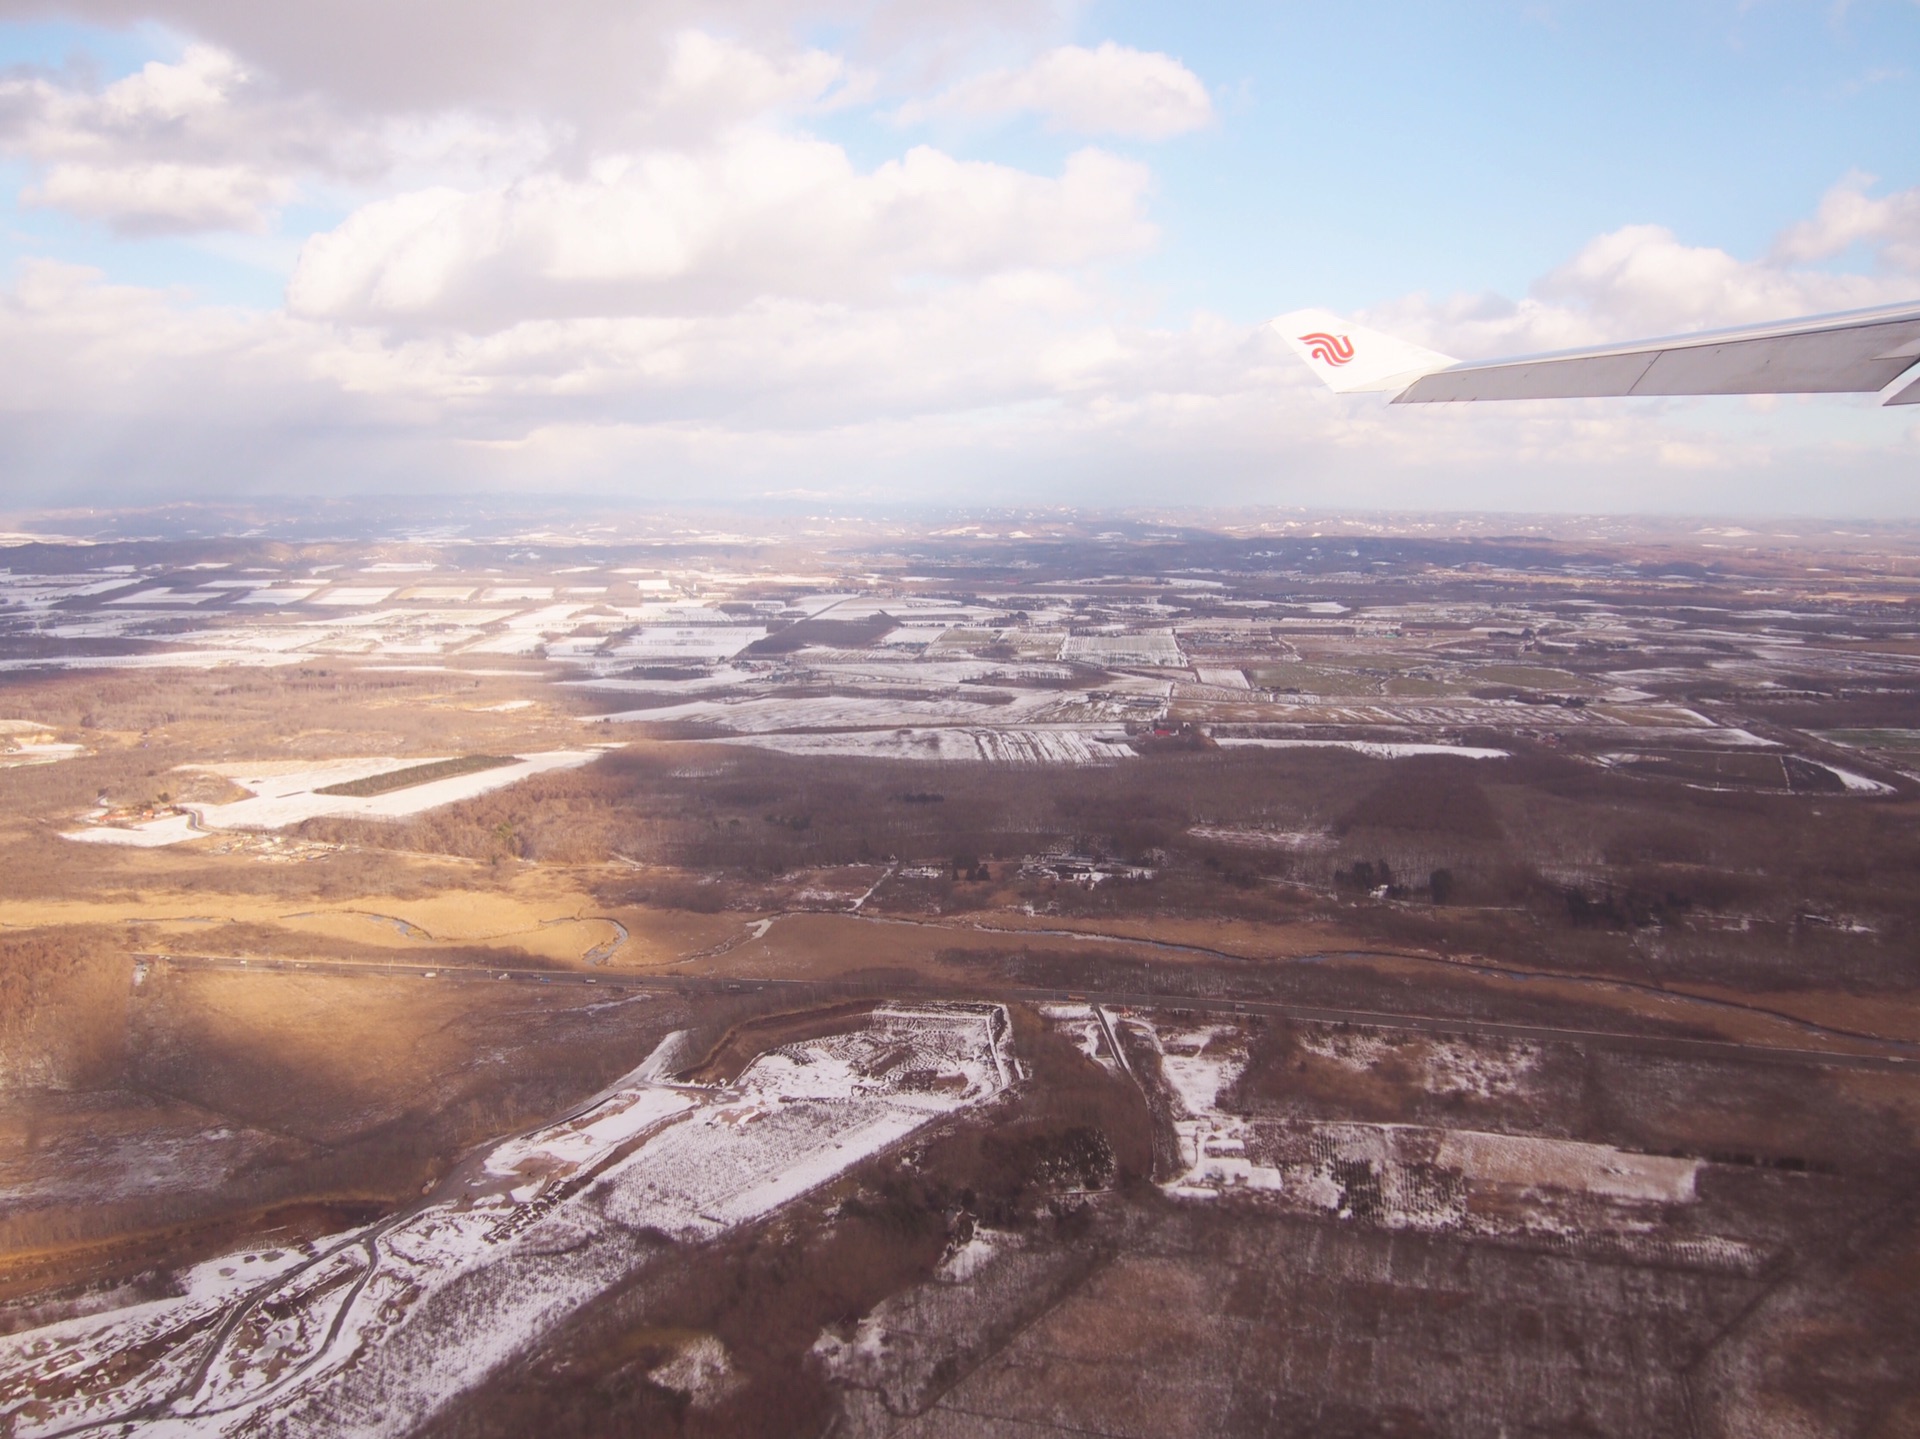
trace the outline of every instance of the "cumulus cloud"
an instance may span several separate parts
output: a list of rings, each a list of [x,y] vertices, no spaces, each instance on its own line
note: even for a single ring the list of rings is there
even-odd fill
[[[824,101],[836,85],[844,85],[849,75],[843,59],[817,49],[769,54],[697,29],[684,31],[671,38],[664,73],[656,89],[635,99],[658,115],[671,116],[696,134],[705,134],[733,123],[784,110],[807,107]]]
[[[1369,323],[1463,358],[1479,358],[1562,349],[1910,301],[1920,286],[1920,256],[1907,247],[1900,211],[1909,191],[1879,201],[1865,225],[1849,225],[1836,195],[1858,194],[1851,181],[1827,195],[1813,218],[1786,231],[1763,258],[1745,260],[1717,247],[1687,245],[1666,227],[1634,224],[1597,236],[1566,262],[1547,273],[1517,302],[1497,296],[1405,297],[1368,311]],[[1873,273],[1845,273],[1815,268],[1800,262],[1819,259],[1858,241],[1870,244],[1879,262]]]
[[[64,74],[24,72],[0,79],[0,148],[34,162],[39,174],[22,193],[27,203],[65,210],[129,234],[260,231],[303,186],[360,188],[415,174],[456,182],[525,171],[565,150],[571,163],[584,163],[611,132],[582,137],[548,109],[503,116],[472,109],[418,109],[390,114],[368,113],[322,93],[291,91],[280,78],[256,75],[234,53],[193,42],[176,61],[152,61],[135,73],[99,89]],[[701,144],[725,130],[778,112],[797,113],[847,103],[870,79],[824,51],[786,47],[767,53],[695,29],[660,36],[654,70],[632,82],[617,133],[654,143]]]
[[[305,240],[280,310],[218,309],[62,265],[30,264],[0,299],[0,467],[20,494],[82,483],[204,492],[245,479],[256,487],[605,485],[637,498],[737,497],[768,488],[999,499],[1165,500],[1174,473],[1183,499],[1394,502],[1422,484],[1455,504],[1534,503],[1540,466],[1614,485],[1620,503],[1667,502],[1725,478],[1702,460],[1732,454],[1756,485],[1830,451],[1797,425],[1795,403],[1751,419],[1737,448],[1702,425],[1720,409],[1674,404],[1400,408],[1326,394],[1260,326],[1207,315],[1153,325],[1114,261],[1151,249],[1151,170],[1092,147],[1037,168],[970,160],[926,144],[861,159],[810,129],[832,108],[926,94],[922,116],[1036,115],[1058,132],[1162,139],[1212,122],[1206,86],[1176,59],[1113,45],[1059,46],[1070,0],[825,1],[804,13],[858,22],[841,54],[795,41],[800,0],[737,0],[718,27],[710,0],[591,1],[544,11],[510,0],[390,0],[265,7],[253,0],[61,0],[65,8],[107,18],[160,16],[196,42],[112,85],[57,71],[0,76],[0,146],[29,163],[28,198],[131,232],[256,229],[316,193],[337,215]],[[1598,235],[1521,296],[1407,297],[1375,307],[1368,322],[1458,355],[1507,354],[1907,298],[1916,264],[1913,192],[1881,196],[1852,176],[1761,259],[1745,259],[1645,225]],[[1031,62],[984,73],[964,37],[974,23],[1021,35]],[[1849,474],[1906,474],[1913,441],[1891,432],[1844,458]],[[1879,272],[1837,275],[1820,263],[1862,245]]]
[[[232,146],[222,134],[234,91],[245,84],[246,74],[232,57],[206,46],[195,46],[176,64],[156,62],[96,93],[85,93],[39,74],[17,74],[0,80],[0,144],[45,166],[41,180],[24,191],[28,203],[67,209],[129,231],[262,227],[265,207],[285,196],[284,182],[254,166],[229,162]],[[210,151],[226,163],[206,163]]]
[[[486,329],[530,317],[710,312],[766,295],[882,299],[904,280],[1079,264],[1145,248],[1153,233],[1141,210],[1149,178],[1143,167],[1096,150],[1079,151],[1056,178],[950,156],[922,146],[864,173],[833,143],[751,127],[732,131],[704,152],[662,151],[602,159],[584,179],[545,173],[480,191],[429,189],[373,202],[335,229],[308,240],[289,286],[289,305],[300,315],[359,321],[422,322]]]
[[[65,162],[51,167],[41,182],[27,187],[22,196],[29,204],[61,209],[84,218],[99,220],[127,233],[154,233],[265,229],[267,213],[290,195],[293,185],[286,179],[243,166],[154,164],[109,166]]]
[[[1813,216],[1782,233],[1774,248],[1774,256],[1783,263],[1804,263],[1830,259],[1862,243],[1875,249],[1886,266],[1913,274],[1920,274],[1920,186],[1876,198],[1868,193],[1877,180],[1872,176],[1854,171],[1825,194]]]
[[[257,486],[407,483],[415,488],[606,488],[635,500],[741,498],[798,484],[845,497],[964,494],[989,503],[1033,496],[1103,504],[1165,501],[1167,474],[1181,474],[1183,500],[1397,504],[1423,487],[1453,506],[1540,506],[1546,470],[1592,507],[1804,508],[1841,495],[1855,512],[1906,503],[1913,441],[1895,428],[1836,452],[1817,408],[1790,403],[1766,413],[1742,411],[1681,401],[1398,409],[1322,391],[1264,329],[1202,314],[1174,327],[1142,324],[1096,276],[1030,266],[908,287],[885,299],[766,294],[699,312],[526,316],[462,329],[183,307],[163,293],[117,286],[69,267],[39,266],[0,301],[0,459],[27,489],[55,451],[60,474],[168,480],[244,453]],[[1519,303],[1406,301],[1389,308],[1436,331],[1606,326],[1579,302],[1530,296]],[[1814,463],[1846,485],[1811,497],[1796,486]],[[1657,256],[1671,241],[1640,236]],[[286,435],[322,434],[319,447]]]
[[[1051,127],[1080,134],[1102,134],[1156,140],[1203,128],[1214,118],[1211,99],[1199,77],[1172,56],[1128,48],[1109,41],[1093,49],[1069,45],[1050,50],[1022,68],[994,70],[962,80],[930,101],[902,108],[900,119],[910,122],[940,113],[988,119],[1027,113],[1043,116]]]
[[[984,45],[1059,34],[1079,7],[1078,0],[725,0],[573,0],[541,6],[521,0],[306,0],[294,5],[252,0],[0,0],[0,13],[37,18],[46,12],[119,27],[154,23],[238,55],[293,93],[324,96],[358,113],[390,116],[436,110],[539,110],[586,132],[619,127],[630,119],[635,99],[657,86],[673,61],[677,37],[690,30],[723,30],[742,48],[789,63],[798,51],[795,32],[825,26],[858,27],[863,59],[874,65],[941,73]]]
[[[1855,307],[1894,300],[1907,282],[1884,276],[1847,275],[1795,269],[1767,261],[1743,261],[1718,248],[1685,245],[1668,230],[1655,226],[1630,226],[1595,239],[1567,264],[1550,273],[1534,289],[1541,298],[1573,305],[1598,319],[1630,325],[1677,328],[1765,321],[1798,314]]]
[[[129,233],[170,233],[222,229],[259,230],[294,192],[296,175],[317,169],[340,171],[364,162],[369,139],[364,130],[314,104],[272,95],[232,54],[196,43],[176,61],[155,61],[104,88],[90,88],[67,77],[27,71],[0,78],[0,147],[37,165],[39,177],[22,196],[31,204],[60,208]]]

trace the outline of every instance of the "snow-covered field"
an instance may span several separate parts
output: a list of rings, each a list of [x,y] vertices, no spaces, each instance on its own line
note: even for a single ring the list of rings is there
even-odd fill
[[[1327,831],[1283,831],[1248,827],[1200,824],[1189,827],[1188,833],[1200,839],[1244,847],[1292,851],[1322,848],[1331,845],[1332,837]]]
[[[406,817],[508,786],[533,775],[587,764],[601,755],[600,748],[541,753],[519,758],[513,764],[416,785],[381,795],[361,797],[318,793],[319,789],[447,758],[443,756],[365,758],[322,763],[290,762],[203,766],[252,792],[249,798],[224,804],[185,804],[183,811],[125,828],[99,825],[65,833],[62,837],[81,842],[149,847],[183,842],[217,830],[278,830],[321,815],[389,819]]]
[[[219,597],[216,591],[191,591],[183,592],[164,587],[140,591],[132,595],[117,597],[104,602],[113,605],[191,605],[203,603]]]
[[[1298,748],[1342,748],[1374,758],[1400,758],[1418,755],[1447,755],[1470,759],[1496,759],[1510,757],[1509,751],[1499,749],[1424,743],[1405,743],[1325,739],[1249,738],[1226,738],[1216,740],[1221,747]]]
[[[1814,762],[1833,773],[1842,783],[1848,792],[1867,794],[1890,794],[1895,792],[1893,787],[1833,764],[1822,762]]]
[[[1123,664],[1157,666],[1183,666],[1187,663],[1171,630],[1119,635],[1069,636],[1063,641],[1060,652],[1061,660],[1077,660],[1098,664]]]
[[[1245,1119],[1220,1109],[1219,1098],[1244,1072],[1248,1056],[1246,1034],[1230,1025],[1185,1026],[1127,1011],[1109,1021],[1130,1031],[1157,1051],[1161,1076],[1174,1095],[1173,1124],[1185,1170],[1165,1185],[1170,1193],[1189,1198],[1213,1198],[1227,1189],[1278,1190],[1284,1186],[1280,1170],[1249,1158],[1252,1127]]]
[[[1296,1040],[1301,1050],[1355,1073],[1364,1073],[1386,1062],[1401,1072],[1416,1073],[1423,1088],[1437,1095],[1470,1095],[1485,1099],[1516,1094],[1538,1069],[1542,1055],[1537,1045],[1519,1041],[1444,1040],[1392,1032],[1307,1029],[1300,1030]]]
[[[1017,694],[1010,704],[996,704],[961,693],[936,700],[853,695],[748,698],[737,700],[696,700],[660,708],[620,712],[604,717],[611,722],[673,723],[684,722],[711,723],[741,734],[769,734],[801,729],[849,729],[978,723],[989,719],[996,727],[1017,724],[1022,718],[1062,704],[1061,697],[1047,692]]]
[[[1249,690],[1251,686],[1244,672],[1237,668],[1215,668],[1195,666],[1195,674],[1200,684],[1211,687],[1244,690]]]
[[[1053,1027],[1074,1040],[1091,1059],[1135,1070],[1144,1051],[1151,1051],[1164,1104],[1178,1141],[1181,1171],[1162,1182],[1168,1194],[1212,1201],[1226,1194],[1258,1194],[1262,1202],[1395,1228],[1548,1235],[1625,1245],[1652,1243],[1682,1262],[1747,1270],[1756,1260],[1746,1245],[1715,1237],[1659,1242],[1649,1239],[1648,1207],[1692,1204],[1702,1159],[1646,1154],[1567,1138],[1406,1124],[1271,1118],[1227,1109],[1221,1103],[1250,1061],[1250,1034],[1234,1023],[1197,1023],[1154,1011],[1053,1004],[1043,1012]],[[1540,1062],[1535,1047],[1375,1032],[1307,1031],[1296,1037],[1301,1049],[1360,1073],[1389,1061],[1433,1093],[1487,1096],[1515,1092]],[[1475,1193],[1495,1202],[1472,1205]]]
[[[1099,1064],[1110,1073],[1118,1075],[1125,1070],[1125,1060],[1115,1046],[1107,1013],[1084,1003],[1056,1003],[1037,1006],[1039,1013],[1055,1031],[1071,1039],[1086,1057]]]
[[[428,560],[219,569],[219,578],[147,565],[60,576],[0,573],[0,628],[33,642],[0,658],[0,670],[265,667],[344,659],[363,665],[523,656],[528,680],[598,685],[682,703],[603,717],[617,723],[696,723],[743,735],[784,737],[768,746],[805,754],[864,755],[1036,765],[1101,763],[1122,757],[1103,734],[1066,731],[1163,721],[1300,726],[1274,734],[1377,733],[1382,739],[1223,738],[1225,747],[1339,746],[1382,759],[1429,753],[1495,759],[1506,751],[1427,742],[1473,729],[1529,734],[1566,729],[1605,730],[1611,743],[1655,743],[1683,730],[1693,745],[1758,746],[1768,743],[1657,694],[1696,671],[1664,666],[1614,672],[1579,686],[1584,704],[1536,704],[1505,697],[1273,692],[1274,668],[1327,626],[1370,646],[1398,637],[1401,625],[1472,623],[1479,634],[1497,617],[1476,606],[1360,605],[1359,625],[1341,601],[1211,598],[1204,619],[1143,593],[1101,594],[1116,576],[988,596],[926,593],[929,576],[770,576],[747,569],[566,566],[467,572]],[[1720,656],[1711,663],[1730,682],[1765,685],[1805,669],[1805,644],[1790,635],[1766,640],[1732,629],[1697,632],[1718,644],[1756,646],[1746,660]],[[752,644],[809,615],[837,622],[892,621],[893,631],[878,642],[843,632],[847,645],[748,653]],[[1530,622],[1625,647],[1646,639],[1645,627],[1597,609],[1573,623],[1561,614],[1501,613],[1498,632]],[[1446,649],[1424,645],[1421,672],[1458,689],[1475,671]],[[1849,653],[1849,673],[1906,673],[1912,657]],[[1858,795],[1885,791],[1869,774],[1834,768],[1839,783]]]
[[[0,720],[0,768],[27,766],[52,763],[87,753],[84,745],[57,741],[45,727],[32,721]]]
[[[741,743],[792,754],[835,755],[947,762],[983,762],[1015,766],[1103,764],[1135,757],[1123,733],[1099,732],[1064,727],[1006,730],[954,726],[854,731],[813,734],[751,734],[708,743]]]
[[[596,658],[616,660],[626,663],[714,662],[729,659],[768,635],[765,627],[747,627],[719,624],[643,625],[612,644]]]
[[[881,1006],[861,1030],[785,1045],[754,1060],[731,1087],[674,1086],[649,1062],[557,1122],[468,1157],[423,1205],[367,1227],[311,1244],[230,1254],[187,1271],[176,1296],[0,1338],[0,1432],[31,1439],[89,1428],[164,1436],[283,1432],[403,1435],[658,1251],[659,1235],[696,1241],[758,1217],[829,1180],[937,1117],[993,1097],[1012,1083],[1009,1021],[999,1005]]]
[[[1845,793],[1856,795],[1888,795],[1896,792],[1893,786],[1824,760],[1815,760],[1802,755],[1788,757],[1798,763],[1827,772],[1840,782]],[[1593,760],[1607,769],[1630,765],[1659,765],[1671,762],[1672,752],[1607,751],[1594,754]],[[1795,788],[1795,783],[1783,768],[1774,789],[1778,792],[1787,792]],[[1712,790],[1734,787],[1718,785],[1702,780],[1689,781],[1689,788]],[[1772,742],[1755,740],[1756,744],[1768,745]],[[1742,730],[1721,733],[1744,734]]]

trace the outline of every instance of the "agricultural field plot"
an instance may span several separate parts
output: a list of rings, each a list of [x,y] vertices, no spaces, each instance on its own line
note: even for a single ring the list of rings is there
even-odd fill
[[[30,721],[0,720],[0,768],[53,763],[86,753],[84,744],[56,740],[53,732],[43,725]]]
[[[1640,1257],[1754,1275],[1762,1268],[1763,1255],[1735,1238],[1670,1228],[1675,1209],[1695,1203],[1701,1157],[1638,1153],[1568,1138],[1416,1124],[1317,1119],[1273,1120],[1222,1105],[1246,1072],[1250,1035],[1229,1023],[1191,1028],[1149,1013],[1122,1010],[1098,1016],[1113,1053],[1131,1072],[1145,1068],[1151,1098],[1163,1104],[1175,1144],[1166,1190],[1185,1200],[1249,1194],[1279,1207],[1360,1219],[1391,1229],[1573,1239],[1586,1246],[1617,1246]],[[1516,1090],[1538,1059],[1524,1048],[1511,1057],[1440,1047],[1429,1052],[1422,1081],[1429,1092],[1466,1092],[1488,1100]],[[1386,1052],[1362,1039],[1360,1070]],[[1320,1044],[1321,1054],[1338,1062],[1354,1052]]]
[[[1071,636],[1061,645],[1060,656],[1063,660],[1080,660],[1106,665],[1161,665],[1182,666],[1187,663],[1172,632],[1149,632],[1119,636]]]
[[[789,754],[872,757],[928,763],[984,763],[1021,767],[1052,765],[1076,766],[1105,764],[1136,757],[1124,732],[1040,725],[1025,729],[990,729],[945,726],[937,728],[907,728],[810,734],[758,734],[726,740]]]
[[[1837,731],[1820,735],[1821,739],[1845,749],[1858,751],[1868,758],[1893,769],[1906,778],[1920,782],[1920,729],[1882,729]]]
[[[1704,789],[1757,790],[1802,794],[1883,795],[1894,793],[1894,786],[1841,766],[1788,753],[1718,753],[1687,750],[1662,752],[1617,752],[1596,754],[1597,762],[1635,777],[1672,779]]]
[[[1082,1260],[1083,1275],[1022,1274],[1032,1256],[1010,1247],[968,1281],[950,1285],[973,1302],[935,1305],[917,1293],[897,1310],[939,1318],[955,1333],[1013,1287],[1029,1325],[959,1370],[957,1383],[926,1383],[910,1366],[916,1332],[895,1337],[865,1373],[847,1363],[846,1432],[859,1435],[955,1436],[1063,1432],[1148,1438],[1156,1435],[1497,1434],[1504,1432],[1686,1434],[1690,1412],[1706,1433],[1735,1434],[1751,1415],[1689,1400],[1686,1364],[1760,1292],[1751,1280],[1669,1271],[1623,1276],[1617,1266],[1533,1251],[1466,1245],[1447,1236],[1392,1234],[1368,1227],[1294,1222],[1261,1213],[1188,1211],[1117,1229],[1107,1240],[1118,1252]],[[1577,1344],[1578,1367],[1564,1357]]]
[[[184,842],[217,831],[282,829],[322,815],[396,820],[475,797],[537,775],[587,764],[600,756],[600,750],[572,750],[518,757],[455,757],[408,764],[391,758],[345,760],[317,767],[274,764],[206,766],[207,770],[239,785],[250,797],[223,804],[181,804],[174,813],[122,826],[104,823],[64,833],[63,837],[77,842],[147,847]]]

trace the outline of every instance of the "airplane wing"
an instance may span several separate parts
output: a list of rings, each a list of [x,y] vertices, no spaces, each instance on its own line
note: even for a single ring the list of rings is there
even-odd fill
[[[1788,393],[1873,393],[1884,389],[1920,365],[1920,302],[1662,339],[1490,361],[1458,362],[1345,323],[1323,311],[1307,310],[1280,317],[1271,323],[1320,376],[1337,390],[1400,389],[1393,403],[1550,398]],[[1889,405],[1920,404],[1920,370],[1883,402]],[[1338,384],[1335,379],[1370,364],[1379,384]],[[1409,374],[1408,355],[1429,357]]]
[[[1345,321],[1325,310],[1300,310],[1271,322],[1288,345],[1329,387],[1339,393],[1399,391],[1422,376],[1456,365],[1453,358]]]

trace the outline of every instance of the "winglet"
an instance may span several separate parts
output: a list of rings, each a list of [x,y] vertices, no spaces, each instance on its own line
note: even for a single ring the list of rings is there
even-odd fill
[[[1324,310],[1308,309],[1282,315],[1269,324],[1328,387],[1339,393],[1398,391],[1422,377],[1456,364],[1452,358],[1346,321]]]

